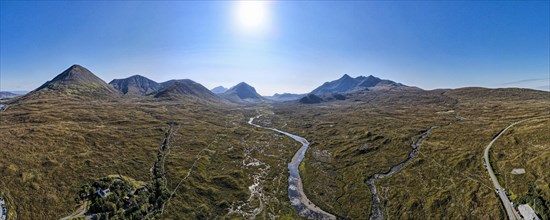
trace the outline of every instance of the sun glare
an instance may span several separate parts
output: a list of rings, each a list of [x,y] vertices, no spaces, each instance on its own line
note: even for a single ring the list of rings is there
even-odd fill
[[[238,1],[235,12],[236,21],[239,28],[244,31],[249,32],[260,32],[265,31],[267,25],[269,21],[269,13],[268,6],[269,2],[265,1]]]

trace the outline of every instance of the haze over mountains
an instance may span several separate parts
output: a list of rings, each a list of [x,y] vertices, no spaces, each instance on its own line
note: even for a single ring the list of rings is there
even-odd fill
[[[158,98],[178,99],[184,97],[193,97],[213,102],[217,102],[226,100],[238,104],[268,103],[276,101],[296,101],[305,104],[314,104],[332,101],[345,100],[348,93],[362,92],[407,91],[423,91],[422,89],[405,85],[389,80],[381,79],[371,75],[367,76],[359,76],[354,78],[346,74],[336,80],[324,83],[307,94],[298,94],[284,93],[264,97],[257,93],[255,88],[244,82],[238,84],[228,89],[221,86],[209,90],[201,84],[188,79],[170,80],[160,83],[143,76],[135,75],[122,79],[114,79],[108,84],[83,66],[75,64],[33,91],[29,95],[47,92],[62,92],[67,94],[94,97],[132,96],[136,97],[143,96]],[[1,98],[12,98],[17,95],[3,92]]]
[[[301,98],[305,96],[305,94],[300,94],[286,93],[278,94],[280,93],[276,93],[272,96],[263,96],[266,98],[270,100],[279,101],[287,101],[296,100]]]
[[[4,91],[0,91],[0,99],[7,99],[12,98],[18,96],[19,96],[19,94],[11,93],[13,92]]]

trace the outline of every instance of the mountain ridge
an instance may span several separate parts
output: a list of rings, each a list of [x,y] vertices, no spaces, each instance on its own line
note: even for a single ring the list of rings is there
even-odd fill
[[[251,86],[244,82],[242,82],[232,87],[223,93],[219,94],[222,97],[232,102],[241,103],[254,103],[269,102],[269,100],[268,100],[256,92],[255,88]]]
[[[212,92],[216,94],[220,94],[225,92],[229,89],[222,86],[218,86],[216,87],[211,89]]]
[[[121,79],[114,79],[108,84],[124,94],[131,95],[145,95],[157,91],[162,88],[160,83],[158,83],[146,77],[139,75],[134,75],[129,77]]]
[[[0,91],[0,99],[8,99],[13,98],[19,96],[20,96],[20,94],[16,94],[11,92],[5,91]]]
[[[182,80],[173,80],[165,82],[167,86],[166,86],[155,92],[150,95],[156,98],[161,98],[176,99],[187,96],[195,97],[210,101],[220,101],[220,98],[215,94],[202,85],[196,82],[189,79],[184,79]]]
[[[36,89],[30,92],[29,94],[38,93],[36,92],[54,91],[74,95],[82,95],[94,97],[95,96],[112,96],[119,95],[119,92],[89,70],[81,65],[74,64],[51,80],[46,82]]]
[[[378,91],[401,89],[417,88],[415,87],[411,87],[389,80],[381,79],[372,75],[366,76],[359,76],[354,78],[345,73],[341,78],[331,81],[324,83],[320,86],[309,92],[316,95],[321,95],[335,93],[349,93],[357,91],[371,90]]]

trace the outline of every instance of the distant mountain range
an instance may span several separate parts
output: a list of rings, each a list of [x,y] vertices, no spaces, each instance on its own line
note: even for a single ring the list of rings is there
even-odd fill
[[[226,92],[228,89],[222,86],[218,86],[210,90],[212,91],[212,92],[216,94],[220,94]]]
[[[296,100],[300,103],[311,104],[346,99],[346,94],[361,91],[403,91],[412,89],[419,90],[419,88],[407,86],[390,80],[386,80],[371,76],[361,76],[353,78],[346,74],[334,81],[326,82],[312,91],[308,94],[277,93],[272,96],[262,96],[256,92],[255,88],[244,82],[238,84],[228,89],[223,86],[219,86],[209,90],[200,84],[189,79],[171,80],[159,83],[140,75],[135,75],[122,79],[114,79],[108,84],[84,67],[75,64],[70,67],[54,78],[34,90],[30,94],[41,93],[51,91],[64,93],[70,95],[84,96],[94,98],[99,98],[107,96],[118,96],[123,95],[136,97],[141,96],[174,99],[189,97],[194,97],[210,101],[220,101],[224,99],[231,102],[243,104],[252,103],[269,103],[275,101],[291,101]],[[0,99],[13,98],[16,94],[5,92],[0,93]]]
[[[156,98],[176,98],[182,96],[194,96],[210,100],[220,99],[215,94],[200,84],[188,79],[169,80],[165,82],[159,83],[140,75],[135,75],[130,77],[122,79],[114,79],[109,84],[122,93],[126,95],[143,96],[150,95]]]
[[[243,82],[240,83],[232,87],[223,93],[219,94],[222,97],[232,102],[241,103],[251,103],[268,102],[268,100],[263,97],[256,92],[255,88]]]
[[[20,94],[18,94],[6,91],[0,91],[0,99],[7,99],[15,97],[20,96]]]
[[[124,79],[116,79],[112,80],[109,84],[119,91],[124,94],[131,95],[145,95],[159,90],[163,87],[161,84],[147,78],[139,75],[135,75]]]
[[[275,101],[288,101],[297,100],[307,95],[305,94],[300,94],[284,93],[282,94],[276,93],[272,96],[264,96],[264,98]]]
[[[361,91],[386,91],[395,90],[420,89],[415,87],[411,87],[388,80],[384,80],[370,75],[366,77],[364,76],[359,76],[354,78],[346,74],[334,81],[326,82],[309,93],[307,94],[294,94],[288,93],[280,94],[276,94],[272,96],[266,96],[265,98],[276,101],[287,101],[298,100],[299,103],[308,104],[313,104],[330,101],[339,100],[346,100],[345,94]]]
[[[389,80],[384,80],[370,75],[366,77],[364,76],[360,76],[355,78],[348,76],[350,75],[344,74],[340,79],[328,82],[326,82],[309,93],[317,95],[331,94],[338,93],[349,93],[359,91],[369,90],[376,91],[394,90],[405,89],[419,89],[415,87],[411,87]]]

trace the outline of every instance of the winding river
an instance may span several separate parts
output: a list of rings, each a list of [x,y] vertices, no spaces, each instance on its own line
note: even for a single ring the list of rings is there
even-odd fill
[[[305,138],[286,132],[274,128],[264,127],[253,123],[253,120],[258,118],[262,115],[258,115],[249,119],[248,123],[256,127],[271,130],[288,136],[302,144],[302,147],[296,152],[291,161],[288,165],[289,175],[288,181],[289,183],[288,190],[288,194],[291,204],[301,216],[310,219],[336,219],[336,216],[325,211],[320,208],[314,204],[309,200],[304,192],[303,187],[302,181],[299,172],[299,166],[302,161],[309,146],[309,142]]]

